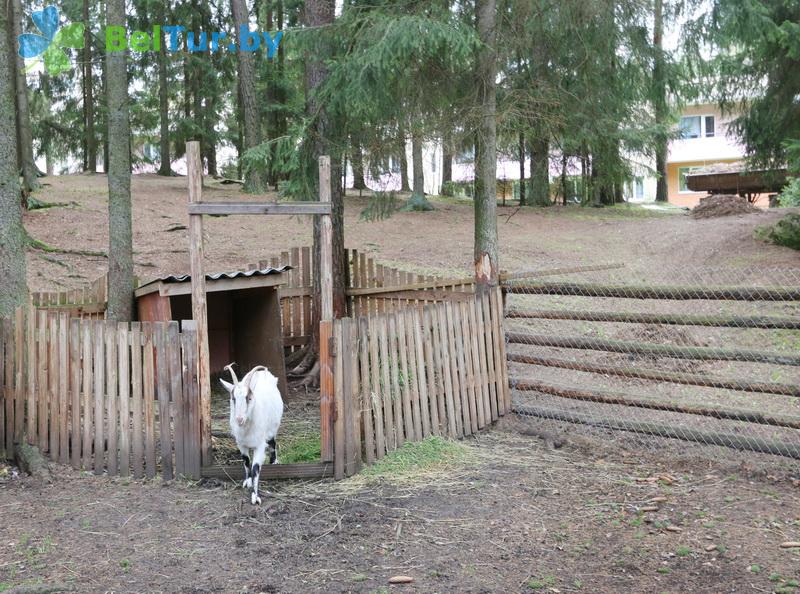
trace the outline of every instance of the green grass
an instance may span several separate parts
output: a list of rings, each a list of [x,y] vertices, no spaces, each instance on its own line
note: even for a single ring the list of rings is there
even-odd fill
[[[451,464],[463,464],[468,458],[468,449],[464,445],[438,437],[430,437],[420,442],[408,442],[401,447],[362,471],[361,476],[376,478],[386,476],[411,475],[422,472],[441,468]]]
[[[279,461],[285,464],[311,462],[319,461],[321,458],[321,445],[319,433],[293,436],[278,444],[278,451]]]

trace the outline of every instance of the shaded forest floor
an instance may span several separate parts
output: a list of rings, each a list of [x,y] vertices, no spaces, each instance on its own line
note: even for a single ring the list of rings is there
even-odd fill
[[[499,207],[498,216],[502,267],[509,270],[617,262],[642,270],[666,267],[736,265],[797,265],[797,252],[769,245],[753,238],[754,227],[777,221],[787,210],[695,221],[680,210],[669,214],[624,205],[605,209],[570,207],[533,208]],[[345,201],[345,238],[347,246],[363,251],[385,263],[427,274],[450,274],[468,272],[472,264],[473,219],[471,202],[432,198],[436,212],[397,213],[387,220],[372,222],[359,220],[369,200],[351,191]],[[162,178],[151,174],[133,177],[134,241],[136,273],[143,281],[167,273],[188,273],[187,204],[186,177]],[[107,248],[107,181],[104,175],[75,175],[43,179],[45,186],[35,195],[41,201],[66,203],[63,207],[32,211],[25,215],[25,226],[32,237],[58,249],[79,252],[104,252]],[[254,216],[206,218],[206,260],[209,272],[236,269],[294,247],[311,244],[312,225],[306,217],[279,218]],[[106,258],[79,253],[51,253],[35,250],[27,258],[30,290],[58,290],[80,287],[105,272]],[[221,186],[212,182],[203,195],[206,200],[257,200],[239,193],[238,186]]]
[[[800,482],[790,465],[769,461],[735,465],[677,456],[667,463],[652,453],[603,448],[569,435],[561,450],[547,449],[540,440],[525,435],[525,420],[508,418],[493,430],[458,443],[429,440],[358,476],[338,483],[271,483],[262,508],[252,508],[241,490],[231,485],[142,482],[94,477],[59,468],[52,486],[27,479],[0,479],[1,544],[0,549],[0,591],[19,584],[60,584],[62,589],[84,592],[353,592],[552,592],[633,593],[672,592],[797,592],[800,578],[800,549],[780,548],[780,543],[800,539]],[[412,576],[413,584],[391,587],[387,580],[396,575]]]

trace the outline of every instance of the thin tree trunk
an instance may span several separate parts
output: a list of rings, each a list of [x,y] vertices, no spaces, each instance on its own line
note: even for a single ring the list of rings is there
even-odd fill
[[[319,155],[329,154],[331,159],[332,241],[333,269],[333,308],[335,318],[346,316],[345,286],[347,275],[347,266],[344,244],[344,206],[341,188],[341,154],[336,154],[335,145],[331,136],[335,128],[324,105],[319,104],[315,92],[328,76],[325,60],[330,50],[324,46],[317,46],[306,55],[305,65],[306,111],[307,116],[315,119],[311,150],[315,172]],[[321,305],[320,274],[321,218],[315,216],[313,234],[314,258],[313,317],[309,353],[299,368],[310,372],[306,383],[313,384],[318,382],[318,368],[319,328]],[[323,27],[334,22],[335,0],[307,0],[304,9],[306,27]]]
[[[406,139],[405,128],[401,121],[399,125],[398,136],[398,146],[400,153],[400,158],[401,192],[408,192],[411,190],[409,184],[408,163],[406,149]]]
[[[242,41],[239,37],[240,27],[248,28],[249,14],[245,0],[231,0],[232,11],[237,31],[237,40],[240,46],[238,54],[238,69],[241,92],[244,121],[245,151],[261,145],[261,133],[255,83],[254,54],[242,49]],[[251,167],[245,174],[245,191],[252,193],[263,193],[266,189],[266,176],[260,167]]]
[[[657,181],[655,201],[660,202],[668,202],[667,167],[668,139],[665,132],[668,116],[663,49],[663,0],[654,0],[654,38],[653,42],[655,54],[653,73],[654,92],[653,105],[656,125],[663,128],[657,131],[655,139],[655,152]]]
[[[568,194],[568,190],[567,167],[568,161],[566,153],[562,152],[561,165],[561,180],[562,194],[563,206],[567,206]]]
[[[526,159],[525,142],[525,137],[523,132],[519,132],[519,162],[520,170],[519,193],[519,205],[523,206],[527,205],[526,196],[525,160]]]
[[[424,196],[424,176],[423,153],[423,142],[421,134],[416,129],[412,134],[412,162],[413,184],[413,195]]]
[[[442,152],[443,156],[442,175],[442,183],[452,182],[452,168],[453,158],[452,135],[449,129],[443,134],[442,144],[443,148]]]
[[[109,251],[108,294],[107,319],[127,322],[133,318],[133,300],[134,278],[132,246],[131,191],[131,169],[129,107],[126,52],[106,52],[107,97],[108,101],[109,141],[108,183],[109,189]],[[126,21],[125,10],[125,0],[107,0],[107,26],[124,26]]]
[[[549,186],[549,142],[547,138],[534,138],[531,142],[531,190],[530,203],[537,206],[547,206],[551,205]]]
[[[33,153],[33,144],[26,75],[24,71],[24,61],[15,50],[12,60],[15,66],[14,71],[16,78],[16,96],[17,122],[20,145],[18,149],[21,160],[21,165],[23,180],[23,191],[26,196],[40,186],[37,176],[37,170]],[[12,23],[13,39],[16,40],[21,32],[22,9],[20,0],[12,0]],[[16,46],[12,43],[12,48]]]
[[[364,160],[361,145],[356,140],[351,137],[352,154],[353,184],[353,189],[361,191],[366,189],[366,185],[364,175]]]
[[[103,144],[103,168],[105,173],[109,173],[109,116],[107,108],[103,113],[102,122]],[[104,58],[101,62],[102,90],[102,94],[106,107],[108,106],[108,89],[107,66],[107,62]]]
[[[162,29],[160,33],[160,49],[158,55],[159,87],[159,106],[160,128],[160,167],[157,174],[164,176],[172,176],[171,163],[169,125],[169,107],[167,69],[167,61],[165,35]],[[163,9],[162,17],[167,10]]]
[[[14,312],[15,308],[26,303],[27,296],[25,246],[26,240],[22,217],[22,205],[20,199],[19,173],[17,167],[17,147],[15,107],[14,48],[8,35],[13,29],[9,20],[14,21],[13,12],[7,4],[5,9],[0,8],[0,279],[0,317],[8,317]]]
[[[83,54],[83,79],[84,101],[84,139],[86,151],[85,156],[85,170],[91,173],[97,173],[97,142],[95,134],[95,112],[92,65],[92,50],[91,46],[92,38],[89,13],[89,0],[83,0],[84,43]]]
[[[476,167],[474,207],[475,215],[474,260],[477,291],[486,291],[497,285],[499,269],[496,209],[496,59],[496,11],[495,0],[476,0],[476,17],[478,34],[482,44],[477,56],[476,85],[478,89],[480,105],[480,124],[476,142]]]

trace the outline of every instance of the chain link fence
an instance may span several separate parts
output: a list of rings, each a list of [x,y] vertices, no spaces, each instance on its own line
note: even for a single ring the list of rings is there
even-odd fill
[[[512,274],[505,284],[507,294],[506,323],[509,366],[516,412],[546,425],[635,440],[637,447],[666,447],[663,437],[682,452],[692,443],[784,456],[800,461],[800,269],[671,267],[647,268],[612,265],[557,270],[539,274]]]

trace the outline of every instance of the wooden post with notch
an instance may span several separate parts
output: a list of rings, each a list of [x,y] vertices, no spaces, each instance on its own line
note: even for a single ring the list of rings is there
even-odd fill
[[[334,402],[334,389],[333,358],[339,354],[331,351],[333,308],[333,271],[332,248],[332,222],[330,214],[322,214],[320,222],[321,231],[320,260],[319,268],[320,274],[320,346],[319,350],[320,374],[321,440],[321,458],[323,462],[334,461],[334,437],[333,433],[335,416],[339,411],[335,411]],[[331,204],[331,162],[329,156],[320,156],[319,161],[319,202]]]
[[[198,377],[200,401],[200,428],[202,465],[212,464],[211,451],[211,419],[210,366],[206,292],[204,268],[203,225],[202,214],[189,214],[189,232],[193,319],[195,319],[198,350]],[[202,164],[200,156],[200,144],[196,141],[186,142],[189,200],[189,204],[202,202]]]

